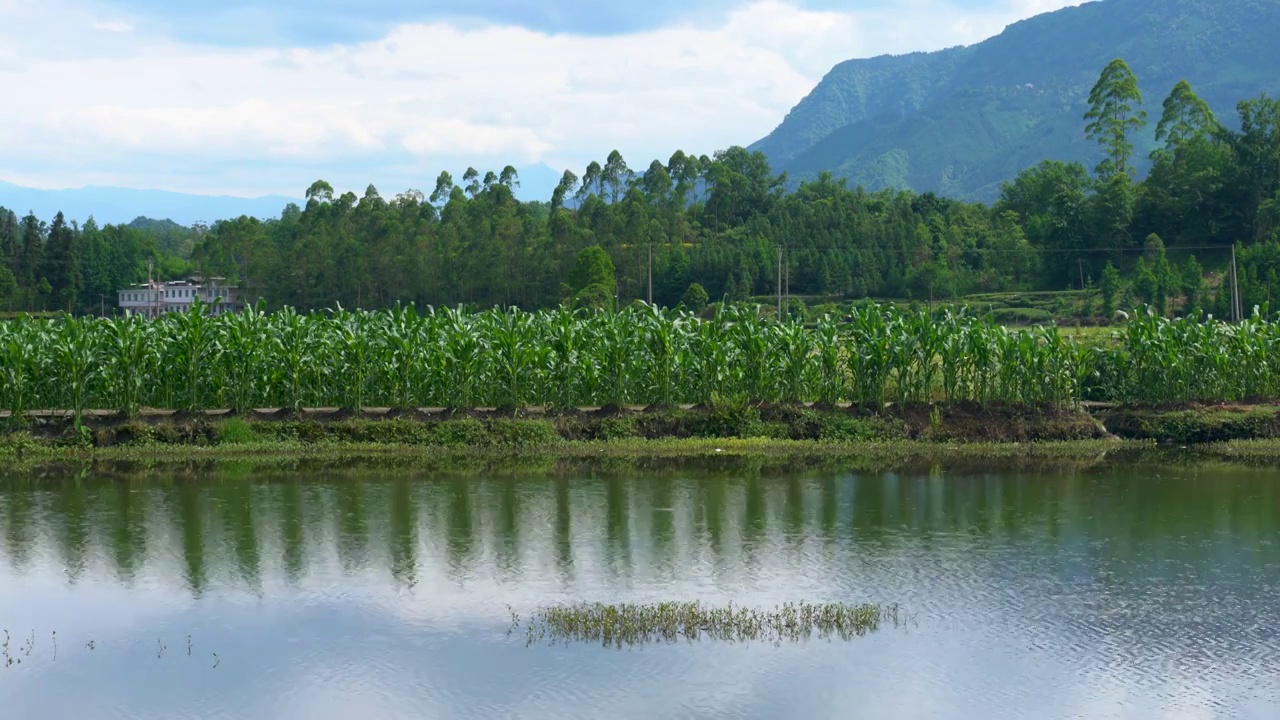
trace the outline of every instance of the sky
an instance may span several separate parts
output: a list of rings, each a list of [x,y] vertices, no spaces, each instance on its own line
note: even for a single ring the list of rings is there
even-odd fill
[[[439,170],[530,168],[581,169],[617,148],[634,169],[681,149],[700,154],[753,142],[770,132],[833,65],[846,59],[970,44],[996,34],[1011,22],[1073,4],[1076,0],[602,0],[0,0],[0,181],[37,188],[116,186],[209,194],[298,196],[317,178],[344,190],[375,184],[385,197],[412,188],[430,193]]]

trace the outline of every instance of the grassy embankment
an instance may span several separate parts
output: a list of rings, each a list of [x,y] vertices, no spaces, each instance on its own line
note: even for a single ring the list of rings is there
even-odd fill
[[[814,462],[866,460],[878,466],[934,458],[1010,459],[1015,458],[1069,459],[1191,445],[1198,453],[1245,460],[1280,456],[1280,408],[1272,406],[1188,406],[1167,409],[1093,408],[1093,414],[1078,410],[959,403],[880,408],[749,405],[714,408],[584,410],[553,415],[533,409],[517,415],[485,409],[450,415],[441,410],[370,411],[357,415],[344,410],[266,411],[237,416],[224,413],[148,413],[131,420],[114,413],[90,413],[78,429],[67,417],[35,416],[25,428],[0,434],[0,458],[13,465],[68,460],[186,461],[218,458],[341,459],[412,458],[448,465],[588,460],[654,461],[712,457],[804,460]]]

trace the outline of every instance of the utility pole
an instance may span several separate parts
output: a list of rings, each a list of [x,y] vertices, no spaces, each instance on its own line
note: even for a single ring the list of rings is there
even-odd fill
[[[156,311],[155,307],[157,300],[155,294],[153,279],[153,259],[149,257],[147,262],[148,270],[147,293],[149,309],[148,316],[155,317]]]
[[[1236,261],[1235,245],[1231,245],[1231,265],[1230,269],[1232,288],[1232,322],[1240,322],[1243,318],[1243,313],[1239,291],[1237,266]]]
[[[653,290],[652,245],[651,242],[648,246],[648,302],[651,306],[653,303]]]
[[[790,303],[789,276],[789,269],[790,267],[789,258],[784,255],[784,273],[783,277],[784,293],[784,299],[789,313]]]
[[[100,313],[99,317],[105,317],[105,294],[100,293]]]
[[[1085,289],[1085,285],[1083,271],[1083,262],[1082,258],[1078,258],[1078,265],[1080,281],[1080,288],[1082,291]]]
[[[781,322],[782,314],[782,263],[783,251],[780,244],[777,248],[777,283],[776,287],[777,297],[777,318]]]

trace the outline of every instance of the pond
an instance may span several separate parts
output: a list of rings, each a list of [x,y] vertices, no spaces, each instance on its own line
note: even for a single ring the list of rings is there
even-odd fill
[[[928,469],[893,472],[683,470],[555,473],[542,476],[448,476],[382,468],[254,472],[232,468],[171,475],[11,478],[0,483],[0,625],[8,634],[0,664],[0,706],[10,718],[741,718],[1091,718],[1276,717],[1280,709],[1280,469],[1222,465],[1102,464],[1090,467]],[[557,604],[687,601],[768,609],[791,601],[897,605],[903,620],[853,638],[741,642],[702,640],[614,647],[586,641],[529,643],[511,620]]]

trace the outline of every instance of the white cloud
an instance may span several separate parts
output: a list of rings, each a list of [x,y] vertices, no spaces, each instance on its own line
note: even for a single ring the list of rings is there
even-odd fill
[[[124,33],[131,32],[133,28],[132,24],[119,20],[111,20],[109,21],[96,21],[91,24],[91,27],[96,30],[107,32]]]
[[[67,1],[0,0],[0,49],[9,46],[8,61],[0,53],[0,84],[13,101],[0,106],[0,163],[12,174],[70,186],[105,173],[137,186],[244,193],[291,192],[340,165],[363,160],[356,188],[367,182],[423,184],[427,168],[540,162],[577,169],[617,148],[637,167],[680,148],[701,153],[758,139],[771,130],[833,64],[852,57],[937,48],[980,40],[1020,17],[1074,3],[1070,0],[1001,0],[997,9],[974,14],[943,0],[903,0],[891,9],[820,13],[775,0],[751,1],[709,25],[690,24],[611,38],[550,35],[512,27],[461,27],[445,23],[401,25],[376,42],[312,49],[229,49],[175,43],[121,21],[98,21]],[[60,35],[61,53],[48,44],[68,11],[86,19],[85,32]],[[241,171],[248,162],[259,164],[251,174]],[[125,44],[119,35],[133,28]]]

